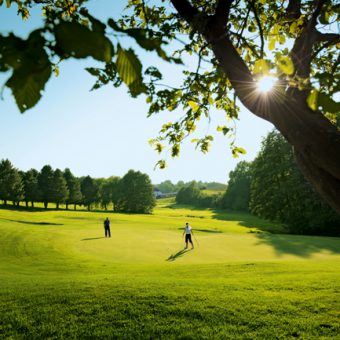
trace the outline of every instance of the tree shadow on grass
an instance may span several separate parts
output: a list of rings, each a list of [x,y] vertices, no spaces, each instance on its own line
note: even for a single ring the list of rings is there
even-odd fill
[[[328,252],[332,254],[340,254],[340,238],[336,237],[311,236],[291,235],[279,235],[263,234],[255,235],[259,242],[255,245],[268,245],[274,248],[274,249],[278,256],[289,254],[306,258],[310,257],[314,254],[324,251]]]
[[[19,220],[15,220],[2,218],[4,220],[5,220],[9,221],[23,224],[36,225],[49,225],[58,226],[65,225],[60,223],[43,222],[24,221]]]
[[[182,249],[176,253],[175,254],[171,254],[166,260],[166,261],[171,262],[175,261],[176,260],[181,257],[182,257],[188,252],[192,250],[193,249],[184,249],[186,248]]]
[[[199,207],[192,205],[182,204],[173,203],[163,207],[176,210],[181,209],[185,209],[195,211],[200,211],[209,210],[208,208],[200,207]]]
[[[92,240],[102,239],[106,237],[96,237],[94,238],[87,238],[81,239],[81,241],[85,241]]]
[[[248,228],[255,228],[263,232],[275,234],[288,234],[288,231],[285,226],[279,223],[268,221],[257,217],[249,213],[245,212],[227,211],[223,211],[215,209],[212,210],[213,214],[212,218],[214,219],[226,221],[237,221],[240,226]],[[257,233],[253,230],[249,230],[250,233]]]
[[[191,230],[195,231],[207,233],[223,233],[222,231],[215,229],[200,229],[194,228]],[[178,228],[178,230],[182,230],[182,232],[184,228]]]

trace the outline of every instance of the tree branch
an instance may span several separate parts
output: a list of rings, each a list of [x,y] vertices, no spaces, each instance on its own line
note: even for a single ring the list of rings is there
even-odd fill
[[[222,27],[226,25],[228,21],[230,10],[233,0],[219,0],[217,5],[215,15],[213,16],[213,20],[215,21],[218,26]]]
[[[313,13],[310,19],[306,22],[301,34],[295,41],[292,51],[292,58],[297,75],[303,78],[307,78],[309,77],[314,45],[324,35],[321,33],[316,30],[317,18],[320,14],[323,7],[327,0],[319,0]],[[325,36],[329,37],[326,33]]]
[[[289,0],[289,3],[286,9],[286,17],[289,19],[294,20],[298,19],[301,15],[301,0]]]
[[[195,16],[200,13],[197,9],[192,6],[188,0],[170,0],[173,5],[181,17],[185,20],[190,24],[191,24]]]
[[[319,0],[317,4],[316,8],[312,15],[310,22],[313,27],[315,27],[317,23],[317,18],[320,14],[323,6],[324,6],[327,1],[328,0]]]
[[[327,42],[321,46],[312,54],[311,59],[312,60],[324,49],[335,44],[336,43],[340,41],[340,35],[337,35],[337,38],[333,40],[324,40],[325,41]],[[319,41],[323,41],[323,40],[319,40]]]
[[[254,15],[256,21],[259,29],[260,38],[261,42],[261,59],[263,58],[264,52],[264,42],[263,31],[260,20],[259,19],[256,9],[255,2],[251,0],[250,5],[252,8]]]
[[[340,40],[340,34],[332,33],[322,33],[318,31],[316,31],[316,35],[315,40],[317,42],[327,42],[331,44],[335,44],[339,42]]]

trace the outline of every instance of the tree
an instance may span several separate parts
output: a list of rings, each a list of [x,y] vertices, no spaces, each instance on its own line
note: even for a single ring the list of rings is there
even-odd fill
[[[296,164],[291,146],[285,141],[282,135],[273,130],[263,141],[261,151],[253,162],[251,169],[252,176],[251,183],[251,188],[250,209],[255,214],[268,219],[283,222],[288,226],[291,232],[297,233],[322,234],[333,233],[340,228],[340,219],[335,212],[328,207],[314,190],[310,186],[302,176]]]
[[[83,204],[87,207],[89,211],[91,210],[91,206],[98,198],[98,193],[99,189],[95,182],[90,176],[86,176],[82,181],[81,184],[82,200]]]
[[[76,210],[76,205],[80,203],[82,198],[80,183],[79,179],[74,176],[70,170],[70,169],[66,168],[64,171],[63,175],[66,181],[67,186],[69,193],[68,197],[65,202],[66,204],[66,209],[68,209],[68,205],[70,204],[74,204],[74,210]]]
[[[45,26],[34,31],[24,40],[12,34],[6,37],[0,36],[0,71],[12,69],[13,73],[6,84],[11,90],[22,113],[36,104],[51,73],[55,59],[82,58],[90,56],[105,63],[104,68],[87,68],[89,72],[97,78],[94,89],[109,83],[118,86],[125,82],[132,97],[145,93],[150,104],[149,115],[165,110],[173,110],[181,107],[187,113],[178,121],[164,124],[159,137],[151,141],[157,151],[162,152],[164,140],[170,144],[172,157],[178,156],[180,149],[180,143],[193,131],[202,116],[210,117],[209,107],[214,106],[225,111],[229,118],[236,118],[239,110],[234,103],[236,98],[253,114],[272,123],[294,148],[294,154],[301,171],[314,187],[336,211],[340,214],[340,133],[337,127],[339,107],[333,96],[339,89],[339,58],[336,47],[340,36],[333,32],[339,9],[336,1],[324,0],[309,1],[293,0],[286,1],[180,0],[169,0],[170,6],[149,4],[142,0],[128,2],[129,13],[118,20],[110,19],[106,25],[91,16],[84,6],[85,1],[79,0],[66,5],[62,2],[44,2]],[[170,87],[161,87],[159,80],[163,78],[161,73],[154,65],[146,68],[143,79],[142,70],[143,66],[133,49],[124,49],[121,38],[115,42],[107,37],[111,35],[125,35],[135,39],[140,48],[157,53],[163,60],[179,64],[184,53],[197,54],[197,69],[184,71],[183,84]],[[258,78],[273,73],[277,78],[272,91],[264,93],[258,90]],[[208,135],[195,140],[196,146],[204,152],[208,151],[213,136]],[[24,2],[17,0],[22,17],[27,17],[30,5],[42,2],[29,0]],[[234,133],[231,127],[221,126],[217,129],[226,135]],[[162,48],[175,40],[184,45],[172,44],[174,54]],[[232,153],[236,155],[245,151],[232,143]],[[158,166],[165,167],[165,161],[160,159]]]
[[[150,179],[148,175],[140,172],[139,171],[129,170],[128,173],[123,176],[119,183],[120,191],[119,207],[122,211],[130,213],[151,213],[155,205],[156,205],[153,190],[153,186]]]
[[[38,202],[41,198],[41,194],[38,181],[38,175],[39,175],[38,171],[34,169],[31,169],[26,172],[23,172],[23,176],[24,192],[24,199],[26,203],[26,206],[28,206],[28,202],[31,202],[31,206],[34,207],[34,202]]]
[[[176,187],[170,180],[166,180],[157,185],[157,188],[163,193],[172,193],[176,191]]]
[[[19,203],[23,199],[24,195],[22,179],[20,175],[18,170],[14,167],[8,159],[5,160],[1,160],[0,165],[0,199],[3,200],[6,206],[8,200],[12,200],[13,204]]]
[[[116,177],[112,176],[107,179],[104,180],[101,186],[100,191],[100,201],[105,210],[107,210],[107,206],[114,200],[117,201],[117,199],[114,192],[117,188],[117,184],[119,180],[118,177]],[[115,196],[114,198],[113,200],[113,196]]]
[[[121,204],[120,204],[122,200],[122,190],[121,181],[119,177],[113,177],[110,179],[111,185],[111,198],[113,205],[113,209],[114,211],[118,211],[121,210]]]
[[[44,208],[47,209],[48,207],[48,203],[54,201],[54,172],[51,166],[49,165],[45,165],[41,170],[38,176],[38,181],[39,187],[41,194],[41,198],[44,204]]]
[[[181,204],[189,204],[194,205],[198,204],[201,194],[197,184],[194,180],[186,186],[181,188],[178,192],[176,196],[176,203]]]
[[[68,198],[69,192],[67,185],[67,183],[63,175],[63,173],[60,169],[56,169],[54,172],[53,177],[53,185],[52,202],[56,203],[56,208],[59,209],[59,204],[62,203],[66,202],[67,198]]]
[[[241,210],[248,211],[250,195],[251,173],[251,164],[245,161],[240,161],[237,165],[235,169],[229,173],[229,178],[228,187],[225,193],[222,198],[221,203],[222,208],[227,208],[235,210]]]

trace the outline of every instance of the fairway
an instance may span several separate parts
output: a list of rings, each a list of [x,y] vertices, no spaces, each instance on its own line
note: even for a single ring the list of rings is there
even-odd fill
[[[0,338],[167,338],[275,339],[279,338],[328,339],[340,339],[340,238],[287,235],[280,226],[256,218],[251,215],[185,208],[169,204],[169,200],[161,200],[152,215],[136,215],[99,212],[52,210],[46,211],[0,210]],[[189,222],[194,230],[195,249],[184,251],[183,230],[184,222]],[[111,221],[111,238],[104,238],[103,219],[108,216]]]

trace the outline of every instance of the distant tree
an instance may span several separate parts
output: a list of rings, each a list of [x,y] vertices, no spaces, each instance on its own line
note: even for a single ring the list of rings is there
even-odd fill
[[[111,194],[112,196],[112,190],[110,181],[107,179],[103,179],[99,188],[99,196],[100,204],[106,211],[107,209],[109,204],[111,203],[112,199]]]
[[[63,173],[60,169],[56,169],[54,172],[53,177],[53,187],[52,202],[56,203],[56,208],[59,209],[59,205],[60,203],[64,203],[67,199],[69,194],[69,189],[68,191],[67,183],[63,175]]]
[[[178,192],[180,189],[186,185],[184,182],[185,181],[178,181],[176,184],[176,191]]]
[[[118,177],[112,177],[111,179],[110,177],[111,189],[111,198],[113,205],[113,209],[114,211],[118,211],[121,210],[121,203],[123,199],[122,190],[121,179]]]
[[[120,209],[125,212],[136,213],[151,213],[155,205],[155,200],[153,190],[153,186],[150,179],[148,175],[140,172],[139,171],[129,170],[127,174],[123,176],[119,184],[121,192],[120,201]]]
[[[14,167],[8,159],[4,160],[1,160],[0,165],[0,199],[3,200],[6,206],[8,200],[12,200],[13,204],[18,204],[24,197],[24,190],[22,180],[18,170]]]
[[[48,207],[48,202],[53,202],[54,198],[54,172],[51,166],[49,165],[45,165],[41,170],[38,176],[38,181],[39,187],[41,194],[41,198],[44,204],[45,209],[49,208]]]
[[[225,191],[227,189],[227,185],[222,183],[216,182],[210,182],[206,183],[206,185],[207,190],[221,191]]]
[[[176,196],[176,203],[181,204],[190,204],[194,205],[198,203],[201,195],[200,190],[198,187],[197,182],[193,181],[186,186],[181,188],[178,192]]]
[[[162,193],[172,193],[176,192],[176,186],[169,180],[167,180],[162,182],[156,186]]]
[[[252,174],[251,191],[250,208],[252,212],[262,217],[273,220],[277,220],[287,224],[291,232],[298,233],[321,234],[329,234],[340,227],[340,218],[321,198],[311,187],[303,177],[299,170],[295,161],[293,152],[291,147],[277,131],[271,131],[262,143],[262,147],[260,152],[252,164]]]
[[[93,179],[90,176],[86,176],[86,177],[82,179],[81,185],[82,199],[83,204],[86,206],[88,210],[91,210],[91,205],[96,202],[97,198],[98,200],[98,195],[99,189],[97,185]]]
[[[65,202],[66,204],[66,209],[68,209],[68,205],[70,204],[74,204],[74,210],[76,210],[76,205],[80,203],[82,198],[80,183],[79,179],[74,176],[70,170],[70,169],[66,168],[64,171],[63,175],[66,181],[67,186],[69,193],[68,197]]]
[[[28,206],[28,202],[31,202],[31,206],[34,207],[34,202],[36,202],[40,201],[41,197],[41,192],[39,187],[38,178],[39,173],[36,169],[31,169],[26,172],[23,172],[22,178],[23,176],[24,192],[24,199],[26,203],[26,207]]]
[[[249,209],[250,190],[251,178],[251,164],[245,161],[240,161],[237,165],[235,169],[229,173],[229,178],[228,187],[226,191],[221,200],[221,207],[227,209],[246,211]]]

